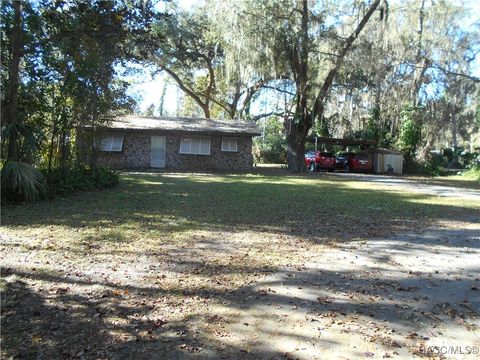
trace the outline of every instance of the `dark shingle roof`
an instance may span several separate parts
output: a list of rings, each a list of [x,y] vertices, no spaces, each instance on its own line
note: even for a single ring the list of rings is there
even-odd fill
[[[235,120],[223,120],[199,118],[179,117],[147,117],[131,115],[129,116],[122,116],[116,118],[105,126],[110,129],[124,129],[147,130],[158,130],[188,132],[195,132],[199,133],[204,132],[208,133],[231,134],[256,136],[262,134],[257,126],[253,123]]]

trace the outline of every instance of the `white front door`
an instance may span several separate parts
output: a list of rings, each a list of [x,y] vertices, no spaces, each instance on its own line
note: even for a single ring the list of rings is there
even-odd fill
[[[165,166],[165,148],[166,140],[165,136],[152,136],[151,139],[151,167],[158,168],[164,168]]]

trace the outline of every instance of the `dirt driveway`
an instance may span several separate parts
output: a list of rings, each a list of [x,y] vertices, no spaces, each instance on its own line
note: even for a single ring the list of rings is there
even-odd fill
[[[2,209],[1,245],[2,354],[4,358],[35,359],[188,359],[273,359],[456,358],[477,359],[480,346],[480,208],[475,201],[450,196],[441,198],[420,192],[409,192],[389,178],[319,174],[315,176],[262,175],[258,174],[225,175],[173,174],[125,174],[119,188],[41,203]]]
[[[230,305],[215,308],[214,313],[226,319],[225,331],[230,334],[232,344],[241,345],[253,356],[273,353],[294,359],[336,359],[436,357],[475,359],[480,348],[479,318],[480,308],[480,225],[465,222],[460,229],[438,229],[419,234],[407,234],[390,238],[370,240],[360,244],[350,243],[327,249],[301,268],[277,273],[237,292],[235,300],[239,305],[235,313]]]
[[[255,356],[275,353],[290,359],[307,359],[410,358],[414,357],[478,359],[480,347],[480,214],[473,213],[459,222],[448,221],[420,233],[408,233],[382,238],[338,244],[334,248],[328,247],[307,261],[304,267],[276,273],[237,293],[238,311],[232,313],[231,306],[217,307],[214,312],[228,320],[225,328],[231,335],[232,345],[243,346],[247,353]],[[446,186],[431,185],[388,176],[337,173],[332,175],[362,182],[369,182],[407,191],[436,196],[461,198],[480,201],[480,191]]]
[[[355,181],[368,182],[404,190],[409,191],[436,196],[460,198],[475,200],[480,200],[480,190],[471,189],[440,185],[435,185],[407,179],[382,175],[359,174],[345,173],[338,172],[330,175],[342,178],[347,178]]]

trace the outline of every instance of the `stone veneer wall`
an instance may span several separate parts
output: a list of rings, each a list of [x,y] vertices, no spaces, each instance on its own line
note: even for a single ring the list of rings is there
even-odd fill
[[[106,165],[112,168],[119,169],[145,169],[150,168],[151,144],[151,135],[166,136],[166,168],[189,170],[248,170],[253,167],[252,140],[251,136],[232,136],[237,138],[238,152],[225,152],[221,150],[222,135],[210,135],[211,139],[211,148],[210,155],[199,155],[181,154],[179,153],[181,134],[168,132],[152,132],[126,131],[124,134],[123,152],[97,152],[97,163],[100,165]],[[197,134],[200,136],[209,136],[205,134]]]

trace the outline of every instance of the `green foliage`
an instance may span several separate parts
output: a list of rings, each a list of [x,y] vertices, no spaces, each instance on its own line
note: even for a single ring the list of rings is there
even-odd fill
[[[116,185],[119,181],[119,177],[118,173],[105,167],[97,167],[93,169],[86,166],[80,166],[67,170],[63,170],[59,168],[53,170],[49,172],[39,170],[28,164],[17,161],[7,161],[1,171],[2,197],[15,202],[42,200],[47,197],[64,196],[68,195],[76,191],[101,189]]]
[[[373,140],[378,141],[380,137],[380,130],[378,124],[380,116],[380,109],[376,107],[374,107],[369,110],[369,114],[368,118],[367,127],[366,132],[367,130],[367,138]]]
[[[13,201],[32,201],[42,199],[46,193],[46,183],[44,175],[38,170],[29,164],[18,161],[7,161],[2,168],[1,173],[2,196]]]
[[[173,3],[167,10],[172,12],[169,16],[160,18],[152,24],[148,34],[142,40],[136,41],[134,49],[136,58],[166,72],[178,85],[189,98],[183,109],[189,116],[198,108],[203,112],[201,116],[212,117],[210,113],[217,88],[217,78],[222,70],[223,57],[223,50],[216,35],[212,30],[214,27],[205,11],[192,12],[179,10]]]
[[[104,167],[97,167],[93,177],[96,184],[101,187],[107,187],[112,186],[118,184],[119,180],[119,174],[116,172],[108,168]]]
[[[147,108],[144,113],[144,116],[151,117],[155,116],[155,106],[154,104],[150,104]]]
[[[480,154],[478,153],[466,151],[464,150],[465,151],[461,151],[459,155],[461,159],[464,166],[467,167],[471,167],[477,165],[475,164],[480,164]]]
[[[441,175],[441,168],[444,164],[444,160],[442,156],[438,154],[430,154],[424,166],[425,168],[426,173],[431,176],[437,176]]]
[[[371,140],[378,141],[379,137],[380,131],[374,120],[370,117],[369,116],[367,124],[365,129],[357,131],[352,134],[352,137],[355,139]]]
[[[87,2],[79,0],[72,0],[67,3],[60,1],[22,2],[21,14],[23,19],[21,53],[21,69],[18,90],[18,106],[7,110],[10,99],[2,93],[1,101],[2,117],[2,153],[20,162],[7,161],[2,171],[2,182],[3,194],[10,199],[31,201],[40,198],[47,191],[42,173],[26,163],[32,162],[45,169],[44,173],[48,175],[48,191],[50,195],[57,193],[65,194],[76,189],[101,188],[117,181],[113,173],[98,168],[89,173],[79,159],[75,158],[75,146],[74,127],[79,126],[98,126],[108,121],[115,115],[133,109],[133,101],[126,93],[127,83],[116,79],[116,65],[119,60],[124,60],[131,56],[130,48],[125,45],[135,36],[141,36],[152,15],[152,4],[135,0],[130,2],[92,0]],[[13,2],[2,2],[0,10],[2,19],[0,23],[2,44],[1,51],[2,64],[1,73],[1,89],[12,89],[11,75],[13,60],[12,42],[15,38],[12,30],[15,24]],[[13,108],[18,114],[17,118],[8,116]],[[72,169],[74,161],[81,164]]]
[[[355,132],[350,136],[355,139],[372,140],[377,142],[379,147],[391,148],[394,141],[393,135],[389,126],[385,126],[381,127],[379,124],[381,123],[380,114],[380,109],[374,107],[369,110],[368,114],[367,123],[364,129]]]
[[[477,128],[480,128],[480,99],[479,99],[475,109],[474,123]],[[480,95],[477,96],[480,98]],[[479,92],[480,94],[480,91]]]
[[[474,179],[480,182],[480,153],[472,153],[471,156],[470,161],[469,161],[467,166],[467,170],[462,171],[462,176],[463,176]]]
[[[421,113],[424,109],[420,107],[405,106],[402,110],[401,117],[402,115],[402,125],[401,123],[399,138],[397,144],[398,149],[404,153],[407,161],[412,161],[415,157],[417,148],[420,143],[422,134],[421,128],[422,124],[422,117]]]
[[[448,148],[443,149],[443,153],[444,163],[443,165],[451,168],[464,168],[474,163],[476,157],[476,153],[471,153],[465,150],[461,146],[454,149]]]
[[[279,163],[283,164],[286,163],[287,142],[283,133],[283,125],[278,118],[274,117],[265,120],[265,127],[264,125],[265,132],[264,137],[259,137],[254,139],[253,150],[255,161],[261,163]]]
[[[56,195],[64,196],[72,193],[76,191],[87,190],[101,189],[118,184],[119,174],[105,167],[97,167],[93,169],[85,166],[79,166],[68,171],[63,171],[60,169],[56,169],[47,174],[48,192],[49,196],[52,197]]]
[[[452,162],[454,159],[454,151],[450,148],[445,148],[443,151],[443,156],[445,156],[448,162]]]
[[[383,134],[379,142],[379,147],[386,148],[392,148],[394,143],[394,137],[390,130],[388,129],[384,129]]]
[[[16,141],[22,143],[19,150],[20,158],[29,157],[37,150],[37,142],[35,136],[34,129],[32,126],[15,122],[13,123],[9,123],[4,126],[2,130],[2,138],[7,140],[4,145],[3,153],[6,153],[6,149],[8,142],[12,141]]]
[[[254,153],[255,161],[261,163],[277,163],[284,164],[286,163],[286,159],[287,143],[284,137],[270,137],[264,141],[260,139],[255,139],[254,144]]]
[[[331,137],[331,130],[330,128],[333,121],[333,117],[329,118],[322,117],[322,118],[315,122],[312,128],[312,133],[315,134],[320,137]]]
[[[474,153],[472,153],[472,157],[469,162],[467,166],[469,168],[477,169],[480,168],[480,153],[478,152]]]
[[[416,173],[434,176],[438,176],[450,174],[452,170],[448,168],[458,169],[456,168],[466,168],[467,170],[462,171],[462,175],[473,177],[475,177],[476,173],[480,167],[480,156],[476,153],[471,153],[464,151],[460,148],[454,150],[450,148],[446,148],[441,151],[438,150],[430,152],[424,162],[417,162],[413,161],[409,163],[407,171],[410,173]]]
[[[475,112],[475,124],[479,129],[480,127],[480,100],[477,104]]]

